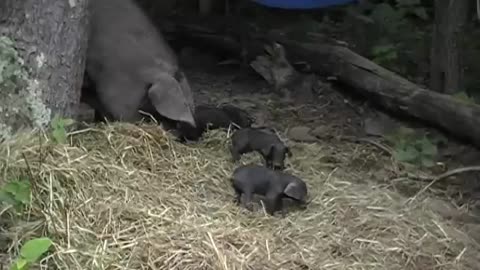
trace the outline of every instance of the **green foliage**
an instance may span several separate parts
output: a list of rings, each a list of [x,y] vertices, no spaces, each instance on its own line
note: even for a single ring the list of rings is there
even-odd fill
[[[45,237],[41,237],[43,238],[38,238],[32,239],[26,242],[22,247],[20,251],[20,255],[11,267],[10,270],[29,270],[30,265],[40,260],[40,259],[49,249],[53,243],[50,238]]]
[[[22,211],[24,207],[30,203],[31,199],[31,186],[29,181],[25,180],[17,180],[6,184],[0,191],[0,203],[1,203],[13,206],[17,211]]]
[[[457,92],[451,96],[458,100],[459,100],[468,104],[474,104],[476,103],[474,98],[470,97],[466,92],[462,91],[461,92]]]
[[[369,57],[375,62],[383,66],[408,78],[418,78],[419,75],[425,72],[428,60],[430,42],[424,42],[430,39],[428,36],[429,32],[422,28],[420,23],[429,19],[427,9],[421,5],[420,0],[392,0],[390,1],[376,1],[376,3],[368,6],[362,10],[363,14],[371,19],[375,23],[367,24],[368,29],[363,31],[368,31],[370,36],[369,40],[364,46],[369,49],[365,53],[370,53]]]
[[[391,63],[398,58],[397,50],[395,46],[390,44],[391,45],[380,45],[373,47],[372,51],[373,57],[374,55],[373,61],[380,65],[386,65]]]
[[[436,144],[425,135],[419,135],[413,130],[405,127],[401,127],[394,133],[386,137],[388,141],[393,144],[395,152],[394,151],[394,156],[398,161],[403,162],[420,165],[426,167],[430,167],[435,166],[434,159],[438,152]],[[437,138],[437,141],[441,140],[441,138]]]
[[[425,8],[422,5],[421,0],[396,0],[397,4],[398,12],[404,17],[407,15],[412,15],[417,17],[425,21],[430,19]]]
[[[396,0],[394,1],[381,1],[374,6],[372,12],[372,18],[377,19],[383,19],[383,22],[386,23],[390,22],[397,23],[404,19],[408,16],[412,16],[425,21],[430,20],[430,16],[428,15],[427,8],[423,6],[421,0]]]
[[[403,14],[387,3],[382,3],[375,6],[371,13],[370,17],[374,20],[383,31],[389,34],[392,34],[399,31],[407,22],[403,15]]]
[[[70,119],[61,118],[58,114],[52,120],[51,122],[52,134],[53,137],[57,143],[63,144],[67,142],[67,132],[66,128],[74,123],[74,120]]]
[[[3,186],[0,190],[0,204],[12,205],[16,211],[19,212],[23,211],[24,207],[30,204],[31,200],[31,186],[29,181],[21,179],[21,180],[12,181]],[[42,255],[46,253],[52,244],[52,242],[49,238],[43,237],[29,240],[22,247],[20,251],[20,255],[10,268],[12,270],[25,270],[29,269],[30,265],[38,261]]]

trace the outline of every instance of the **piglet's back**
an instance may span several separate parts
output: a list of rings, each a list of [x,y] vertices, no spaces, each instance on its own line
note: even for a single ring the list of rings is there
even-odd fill
[[[239,187],[246,184],[251,184],[263,182],[268,181],[269,177],[272,177],[272,173],[269,169],[262,166],[251,164],[253,165],[246,165],[239,167],[235,169],[232,176],[234,185],[240,185]]]
[[[252,146],[259,148],[273,144],[277,144],[281,142],[275,133],[269,132],[268,130],[260,129],[250,129],[248,135],[250,139]]]

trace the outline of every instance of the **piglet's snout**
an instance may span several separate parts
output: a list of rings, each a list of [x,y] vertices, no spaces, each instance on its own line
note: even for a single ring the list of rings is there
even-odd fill
[[[284,166],[282,165],[273,165],[273,169],[276,170],[283,170],[284,168]]]

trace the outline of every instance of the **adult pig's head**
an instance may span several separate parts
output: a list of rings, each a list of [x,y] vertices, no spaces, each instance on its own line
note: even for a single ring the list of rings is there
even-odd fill
[[[168,73],[161,73],[156,75],[156,79],[148,90],[148,97],[158,113],[163,116],[173,120],[184,122],[196,127],[196,124],[194,116],[194,106],[193,95],[190,87],[185,75],[181,71],[177,71],[173,76]]]

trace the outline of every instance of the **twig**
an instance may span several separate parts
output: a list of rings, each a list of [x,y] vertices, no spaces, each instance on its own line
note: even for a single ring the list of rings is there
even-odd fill
[[[31,178],[32,187],[36,194],[40,194],[40,193],[37,188],[36,184],[36,180],[40,180],[38,175],[37,174],[37,178],[34,176],[28,161],[25,154],[23,152],[22,155],[24,159],[27,166],[27,169]],[[40,173],[43,164],[44,158],[42,155],[42,148],[43,150],[42,143],[42,136],[41,131],[38,132],[39,136],[39,165],[38,170]],[[58,231],[54,222],[53,215],[50,211],[51,211],[49,207],[49,210],[45,212],[49,217],[51,221],[53,226],[53,230],[54,230],[57,235]]]
[[[382,144],[374,140],[366,138],[360,138],[352,137],[348,136],[350,137],[343,137],[339,139],[344,140],[345,140],[353,142],[365,142],[373,145],[377,147],[382,150],[388,154],[392,156],[393,154],[393,152],[389,147]]]
[[[30,177],[30,181],[32,185],[33,190],[35,191],[37,190],[36,187],[35,178],[33,174],[33,172],[31,168],[27,158],[25,154],[25,153],[22,152],[22,156],[26,164],[29,177]]]
[[[43,161],[42,148],[43,150],[42,143],[42,139],[41,132],[39,129],[38,133],[39,137],[39,164],[38,171],[41,171],[41,168],[43,164],[44,159]]]
[[[379,148],[391,156],[393,155],[393,151],[387,146],[384,145],[378,142],[371,139],[365,138],[359,138],[358,141],[362,142],[366,142],[371,144]]]
[[[470,167],[455,168],[457,169],[450,170],[437,176],[433,177],[433,180],[416,194],[414,197],[413,196],[409,202],[409,203],[413,202],[416,198],[427,190],[433,185],[439,181],[457,174],[468,172],[476,171],[480,171],[480,166],[468,166]]]

